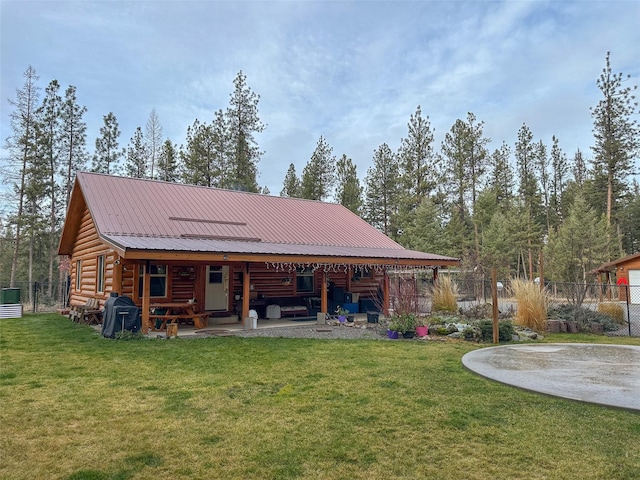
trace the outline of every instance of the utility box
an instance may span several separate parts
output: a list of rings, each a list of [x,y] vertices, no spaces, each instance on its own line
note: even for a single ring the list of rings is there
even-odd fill
[[[20,295],[20,288],[4,288],[0,290],[0,305],[15,304],[21,304]]]

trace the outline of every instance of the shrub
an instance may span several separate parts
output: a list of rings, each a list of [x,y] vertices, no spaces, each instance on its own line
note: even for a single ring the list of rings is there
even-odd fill
[[[546,330],[547,322],[547,308],[548,302],[546,292],[533,282],[518,280],[512,281],[512,287],[516,298],[517,308],[515,319],[516,323],[523,326],[539,332]]]
[[[479,328],[482,336],[483,341],[493,342],[493,324],[492,320],[485,319],[474,322],[471,326]],[[498,333],[499,341],[502,342],[511,341],[512,337],[515,332],[513,325],[511,321],[503,320],[498,323]]]
[[[591,323],[598,323],[602,324],[604,332],[615,331],[619,329],[619,325],[614,322],[609,316],[583,307],[577,307],[573,305],[565,304],[550,307],[548,314],[549,318],[566,321],[577,321],[580,332],[591,332]]]
[[[625,323],[624,313],[624,309],[620,304],[616,303],[609,302],[599,303],[597,309],[598,312],[611,318],[618,324],[621,325]]]
[[[457,312],[457,285],[451,281],[451,279],[447,276],[440,276],[437,280],[432,292],[432,311],[437,312]]]

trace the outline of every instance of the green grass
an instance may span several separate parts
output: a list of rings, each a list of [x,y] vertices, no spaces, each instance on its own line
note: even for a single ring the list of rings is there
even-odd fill
[[[21,319],[0,321],[0,478],[7,479],[314,479],[633,479],[640,469],[640,414],[538,395],[480,378],[461,367],[461,356],[480,346],[464,342],[372,341],[338,341],[255,338],[224,338],[133,341],[127,342],[102,339],[90,328],[56,315],[29,315]],[[552,335],[547,341],[612,342],[640,345],[640,339],[612,339],[587,335]]]

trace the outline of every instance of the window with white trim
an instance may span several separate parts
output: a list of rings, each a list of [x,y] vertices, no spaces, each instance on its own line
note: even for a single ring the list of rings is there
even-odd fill
[[[75,290],[80,292],[81,288],[82,265],[82,260],[78,259],[76,262],[76,267]]]
[[[96,292],[104,292],[105,284],[105,256],[100,254],[97,258],[96,284]]]

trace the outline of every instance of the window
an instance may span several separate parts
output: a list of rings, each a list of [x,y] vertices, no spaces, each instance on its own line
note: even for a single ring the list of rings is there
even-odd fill
[[[296,288],[297,292],[314,292],[314,273],[312,268],[307,267],[305,268],[297,268],[296,273]]]
[[[167,265],[149,265],[150,279],[150,297],[167,297]],[[142,297],[143,289],[144,266],[140,266],[139,269],[138,297]]]
[[[83,260],[79,259],[76,262],[76,273],[75,290],[80,292],[81,288],[81,283],[82,265],[82,261]]]
[[[96,292],[104,292],[105,282],[105,259],[104,255],[97,256],[97,275],[96,288]]]
[[[372,278],[372,272],[366,267],[363,269],[359,269],[354,272],[352,279],[352,281],[358,281],[363,278]]]

